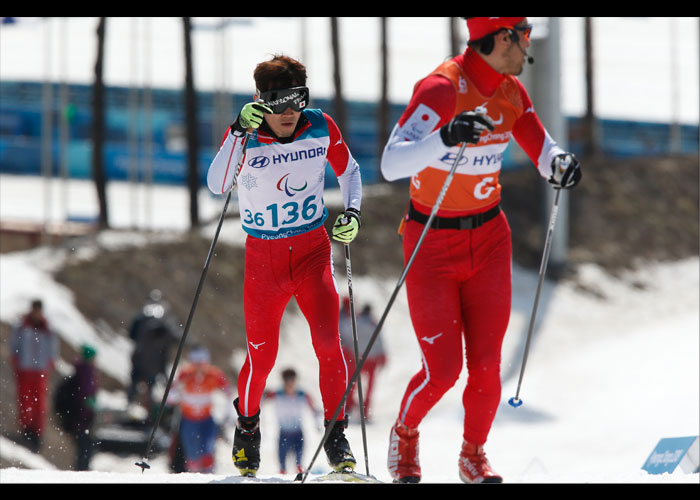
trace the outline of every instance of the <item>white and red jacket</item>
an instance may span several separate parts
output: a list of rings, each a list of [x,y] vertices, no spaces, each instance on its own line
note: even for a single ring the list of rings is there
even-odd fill
[[[552,158],[563,152],[547,133],[536,114],[528,93],[517,78],[497,72],[469,47],[466,52],[442,64],[429,75],[415,85],[413,97],[391,134],[383,154],[381,165],[382,175],[390,181],[411,176],[411,198],[416,209],[429,214],[447,175],[455,160],[459,147],[444,146],[438,129],[462,111],[470,111],[479,106],[486,108],[489,116],[495,123],[495,129],[482,135],[478,144],[467,146],[438,214],[444,217],[453,217],[485,211],[499,202],[501,188],[499,181],[503,153],[512,137],[516,140],[536,166],[543,178],[550,178]]]
[[[12,331],[10,345],[10,354],[15,368],[20,371],[45,372],[52,369],[59,352],[59,340],[56,333],[49,326],[46,320],[42,319],[39,323],[34,323],[28,314],[22,320]]]
[[[328,215],[323,198],[326,163],[330,164],[338,179],[345,207],[359,210],[361,203],[361,180],[359,166],[352,156],[337,126],[330,116],[318,109],[304,109],[303,114],[307,122],[296,131],[292,141],[282,143],[258,129],[251,134],[245,155],[243,166],[237,180],[239,187],[238,194],[242,226],[248,234],[263,239],[278,239],[300,234],[321,226]],[[243,147],[243,136],[229,129],[219,151],[209,167],[207,178],[208,187],[215,194],[225,194],[233,185],[235,170],[241,158]]]

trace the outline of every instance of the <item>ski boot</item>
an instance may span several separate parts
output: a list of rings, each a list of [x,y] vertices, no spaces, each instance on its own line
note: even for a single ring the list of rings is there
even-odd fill
[[[459,469],[459,476],[462,481],[469,484],[486,483],[503,483],[502,477],[493,471],[489,462],[487,459],[482,445],[474,445],[464,441],[462,447],[458,463]]]
[[[324,450],[325,450],[329,466],[336,472],[350,472],[354,471],[356,461],[351,450],[348,442],[344,434],[344,430],[347,426],[347,418],[336,421],[327,440],[324,444]],[[328,428],[330,421],[324,421],[324,426]]]
[[[259,410],[254,416],[248,417],[241,415],[238,406],[238,398],[235,399],[233,405],[239,415],[235,431],[232,453],[233,464],[238,468],[242,476],[255,477],[259,467],[261,435],[259,428]]]
[[[395,483],[419,483],[421,479],[421,470],[419,462],[419,432],[417,428],[409,428],[397,420],[391,430],[387,465],[391,476]]]

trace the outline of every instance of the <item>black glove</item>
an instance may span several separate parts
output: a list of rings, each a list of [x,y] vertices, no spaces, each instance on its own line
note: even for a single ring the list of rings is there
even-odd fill
[[[477,144],[481,135],[487,128],[492,132],[495,127],[493,120],[484,113],[479,113],[472,111],[462,112],[441,128],[440,132],[444,145],[451,147],[463,142],[473,144]]]
[[[580,167],[580,163],[574,155],[566,152],[555,157],[552,162],[552,174],[548,182],[560,188],[566,189],[570,189],[576,186],[583,176]]]

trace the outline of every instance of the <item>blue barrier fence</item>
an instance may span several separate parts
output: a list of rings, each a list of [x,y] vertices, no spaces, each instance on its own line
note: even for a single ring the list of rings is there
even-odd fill
[[[42,82],[0,82],[0,173],[41,175]],[[106,90],[106,126],[104,150],[104,162],[107,178],[114,180],[129,180],[131,164],[136,163],[138,180],[144,178],[146,161],[144,147],[146,117],[144,109],[139,109],[134,121],[129,105],[130,88],[109,86]],[[150,158],[154,183],[186,184],[187,154],[184,144],[185,117],[184,112],[184,92],[179,90],[154,89],[152,93],[153,106],[150,113],[152,154]],[[52,84],[52,175],[59,175],[59,119],[65,116],[68,126],[68,175],[73,178],[89,178],[92,164],[91,107],[92,90],[90,85],[68,85],[68,107],[61,109],[58,84]],[[612,120],[598,120],[602,153],[612,157],[643,155],[662,155],[670,152],[671,128],[670,124]],[[347,121],[343,134],[362,170],[363,182],[370,184],[382,180],[379,172],[378,115],[377,103],[347,101]],[[200,91],[197,95],[199,149],[198,159],[201,182],[205,182],[206,170],[217,149],[224,130],[214,131],[216,100],[212,93]],[[683,125],[680,129],[682,153],[698,153],[698,126]],[[503,169],[519,168],[524,164],[514,156],[515,148],[509,147],[503,159]],[[332,100],[312,98],[311,107],[319,107],[334,116],[334,106]],[[231,94],[229,105],[235,114],[248,99],[249,95]],[[393,103],[390,107],[389,127],[396,123],[405,105]],[[129,136],[133,121],[140,146],[135,154],[130,149]],[[569,135],[569,149],[579,154],[584,148],[574,133]],[[569,131],[580,129],[580,118],[569,117]],[[329,166],[326,178],[327,185],[337,186]]]

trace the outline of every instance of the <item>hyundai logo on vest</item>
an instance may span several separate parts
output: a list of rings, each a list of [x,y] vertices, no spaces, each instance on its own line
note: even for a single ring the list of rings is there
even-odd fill
[[[257,156],[248,161],[248,165],[252,167],[253,168],[262,168],[266,167],[269,163],[270,161],[268,157],[264,156]]]
[[[271,160],[273,165],[302,160],[311,159],[318,157],[325,157],[326,151],[325,147],[320,146],[314,148],[286,153],[275,154],[270,157],[263,155],[257,156],[249,160],[248,164],[253,168],[263,168],[269,165]]]
[[[472,157],[472,166],[490,166],[502,162],[503,156],[502,152],[497,154],[481,155]],[[451,165],[453,164],[457,154],[449,152],[439,159],[442,162]],[[460,167],[469,163],[469,157],[463,155],[459,163]]]

